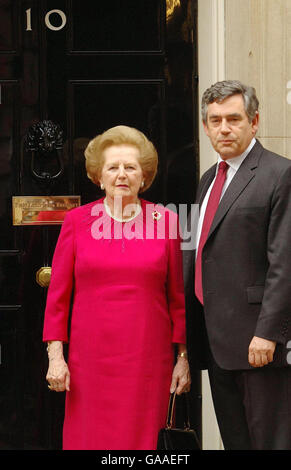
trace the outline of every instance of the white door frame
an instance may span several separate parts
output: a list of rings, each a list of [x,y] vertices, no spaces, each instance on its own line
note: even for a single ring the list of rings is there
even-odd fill
[[[225,4],[224,0],[198,0],[198,63],[199,85],[199,103],[201,103],[201,98],[204,91],[210,86],[216,82],[225,79]],[[202,416],[203,450],[216,450],[223,449],[223,446],[220,435],[214,411],[207,372],[203,370],[202,377]],[[201,120],[200,123],[199,134],[200,176],[212,165],[217,162],[217,156],[204,132]]]

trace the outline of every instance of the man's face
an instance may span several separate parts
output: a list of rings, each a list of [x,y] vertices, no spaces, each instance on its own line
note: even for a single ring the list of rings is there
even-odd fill
[[[207,123],[202,122],[207,136],[209,137],[214,148],[220,155],[223,160],[225,160],[239,156],[246,150],[258,129],[259,116],[258,112],[252,122],[249,122],[244,106],[244,101],[242,95],[233,95],[220,102],[214,102],[208,105],[207,119]]]

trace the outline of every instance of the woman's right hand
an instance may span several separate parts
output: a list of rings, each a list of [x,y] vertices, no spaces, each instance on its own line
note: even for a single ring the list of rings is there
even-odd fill
[[[49,366],[47,374],[46,379],[49,383],[49,389],[57,392],[70,391],[70,373],[67,365],[64,359],[55,358],[49,360]]]

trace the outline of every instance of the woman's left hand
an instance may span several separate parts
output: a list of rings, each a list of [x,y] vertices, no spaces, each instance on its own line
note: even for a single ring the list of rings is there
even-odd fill
[[[174,368],[172,376],[172,381],[170,389],[170,393],[174,393],[176,391],[177,395],[190,391],[191,382],[189,366],[188,360],[183,357],[178,357],[177,362]]]

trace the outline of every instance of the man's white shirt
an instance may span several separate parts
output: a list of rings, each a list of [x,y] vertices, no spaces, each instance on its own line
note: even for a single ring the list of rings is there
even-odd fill
[[[238,170],[240,166],[251,150],[256,143],[256,139],[254,137],[250,144],[243,154],[234,158],[225,160],[229,166],[227,173],[226,179],[223,187],[220,200],[223,196],[230,183]],[[216,175],[208,189],[206,194],[201,205],[197,230],[196,247],[196,257],[200,238],[204,217],[209,197],[217,175],[219,163],[223,160],[219,154],[216,167]]]

